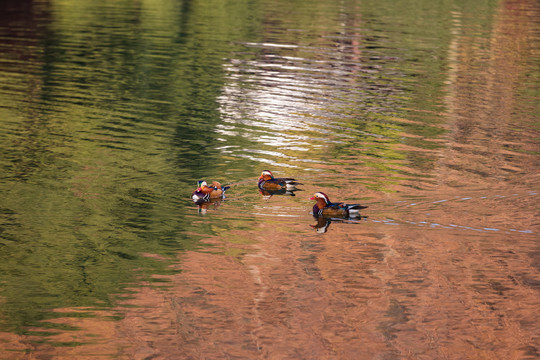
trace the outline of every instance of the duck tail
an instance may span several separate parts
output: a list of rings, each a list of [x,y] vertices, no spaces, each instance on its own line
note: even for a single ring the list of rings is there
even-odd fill
[[[303,184],[298,182],[294,179],[285,179],[285,186],[287,190],[296,190],[297,185],[303,185]]]
[[[360,204],[356,204],[351,208],[360,210],[363,209],[368,208],[368,206],[358,205]]]
[[[291,178],[286,178],[288,179],[285,179],[286,184],[295,185],[302,185],[304,184],[297,181],[296,180]]]
[[[350,204],[352,205],[348,205],[347,208],[349,212],[349,213],[353,214],[357,214],[361,211],[360,210],[367,208],[369,206],[365,206],[357,204]]]

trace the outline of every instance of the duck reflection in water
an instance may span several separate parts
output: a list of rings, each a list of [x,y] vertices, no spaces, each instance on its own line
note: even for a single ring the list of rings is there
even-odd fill
[[[326,233],[331,223],[334,222],[353,224],[358,223],[363,219],[367,219],[367,216],[360,216],[348,218],[340,218],[320,216],[313,216],[317,222],[313,225],[310,224],[310,227],[316,230],[317,233]]]
[[[277,190],[278,191],[263,190],[259,189],[259,191],[263,197],[263,198],[267,200],[271,198],[274,194],[275,195],[296,196],[294,191],[303,191],[300,189],[289,190],[285,189]]]
[[[212,199],[209,201],[202,201],[194,202],[197,204],[198,208],[198,213],[201,215],[205,215],[210,208],[214,210],[215,210],[221,205],[222,201],[222,199]]]
[[[259,191],[265,199],[268,199],[274,195],[278,195],[295,196],[294,192],[301,190],[296,187],[297,185],[301,185],[303,184],[298,182],[293,178],[275,178],[272,173],[268,170],[263,170],[258,180],[258,185]]]
[[[360,219],[365,218],[360,215],[360,210],[368,207],[357,204],[348,204],[340,202],[336,203],[332,203],[327,195],[321,192],[317,192],[309,200],[314,200],[317,202],[313,207],[312,213],[317,222],[315,225],[309,225],[313,228],[315,228],[318,233],[325,233],[328,229],[332,221],[346,222],[351,223],[357,223]]]
[[[208,186],[207,182],[203,180],[198,182],[198,187],[192,194],[192,199],[198,206],[199,213],[206,214],[207,210],[211,205],[215,210],[221,204],[221,200],[225,199],[225,191],[231,187],[229,186],[222,187],[220,183],[216,181],[212,182],[212,186]]]

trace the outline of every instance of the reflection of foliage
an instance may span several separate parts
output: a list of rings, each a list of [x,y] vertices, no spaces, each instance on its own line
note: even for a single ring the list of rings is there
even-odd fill
[[[71,2],[57,1],[50,6],[55,20],[42,19],[48,34],[36,34],[44,37],[41,61],[41,72],[20,70],[38,88],[29,90],[29,101],[24,103],[26,118],[19,114],[0,154],[2,171],[14,182],[2,186],[0,221],[0,274],[2,313],[1,328],[19,332],[44,320],[66,315],[45,310],[60,308],[113,306],[115,297],[142,280],[156,282],[152,275],[170,273],[168,266],[179,250],[197,248],[199,237],[214,233],[210,225],[203,223],[197,225],[196,234],[189,233],[191,204],[187,197],[198,178],[208,171],[208,164],[201,164],[201,158],[214,157],[217,153],[212,145],[217,142],[215,133],[206,129],[219,121],[216,100],[222,86],[222,51],[229,52],[236,36],[244,39],[252,33],[256,18],[248,5],[241,2],[224,8],[222,2],[166,2],[173,7],[164,12],[163,2],[155,2],[155,11],[134,7],[132,2],[125,2],[128,11],[118,3],[103,13],[101,2]],[[40,322],[40,328],[61,326]]]
[[[151,205],[151,201],[133,197],[134,189],[129,189],[117,199],[96,199],[91,201],[71,199],[69,193],[41,189],[36,193],[28,189],[8,201],[13,210],[3,211],[9,221],[16,220],[3,234],[0,268],[2,287],[4,325],[15,330],[22,325],[35,325],[36,321],[45,318],[41,310],[68,307],[95,307],[112,305],[111,295],[121,293],[124,286],[131,286],[136,280],[149,280],[153,273],[168,274],[166,259],[172,256],[180,249],[192,247],[197,238],[181,235],[188,223],[168,215]],[[26,209],[17,204],[17,200],[46,198],[46,202],[36,202]],[[159,254],[164,260],[157,260],[144,254]],[[164,201],[154,197],[154,201]]]

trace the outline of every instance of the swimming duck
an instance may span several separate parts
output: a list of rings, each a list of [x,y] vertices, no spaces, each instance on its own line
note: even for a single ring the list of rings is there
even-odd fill
[[[273,174],[268,170],[263,170],[258,180],[258,185],[259,189],[263,190],[272,191],[277,191],[285,189],[286,190],[295,190],[297,185],[303,185],[292,178],[274,178]]]
[[[210,201],[212,199],[221,199],[225,198],[225,191],[231,187],[227,186],[223,188],[219,182],[215,181],[211,184],[213,185],[209,187],[206,181],[203,180],[198,182],[198,188],[192,193],[192,197],[193,201],[197,203]]]
[[[316,200],[316,203],[313,207],[313,216],[338,217],[354,217],[359,216],[359,211],[363,209],[368,207],[357,204],[333,203],[329,200],[329,198],[326,194],[321,192],[316,192],[314,196],[309,199],[312,200]]]

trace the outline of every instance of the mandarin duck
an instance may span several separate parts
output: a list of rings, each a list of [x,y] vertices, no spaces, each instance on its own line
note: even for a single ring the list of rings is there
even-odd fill
[[[258,180],[258,186],[260,190],[278,192],[282,190],[296,190],[296,185],[303,185],[292,178],[274,178],[273,174],[268,170],[263,170]]]
[[[198,182],[198,187],[192,194],[192,198],[195,203],[208,202],[214,199],[221,199],[225,198],[225,191],[231,187],[228,186],[222,187],[220,183],[216,181],[212,182],[212,186],[208,186],[206,181],[203,180]]]
[[[356,217],[360,215],[359,212],[362,208],[363,209],[368,207],[357,204],[333,203],[329,200],[329,198],[326,194],[321,192],[316,192],[314,196],[309,199],[312,200],[316,200],[316,203],[313,207],[313,216],[336,217]]]

